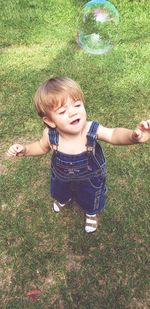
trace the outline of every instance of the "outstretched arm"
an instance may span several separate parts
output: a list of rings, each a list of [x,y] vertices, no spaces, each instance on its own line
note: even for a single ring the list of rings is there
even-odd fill
[[[150,118],[149,120],[143,121],[141,121],[135,130],[132,130],[124,128],[108,128],[101,126],[99,127],[97,132],[97,136],[99,140],[102,140],[111,144],[118,145],[128,145],[132,144],[141,143],[148,141],[150,138]]]
[[[14,157],[19,156],[17,157],[26,156],[36,156],[41,155],[47,153],[50,149],[50,147],[48,139],[48,135],[47,128],[43,131],[43,135],[42,138],[38,141],[28,144],[24,145],[18,144],[14,144],[8,149],[7,154],[10,157]]]

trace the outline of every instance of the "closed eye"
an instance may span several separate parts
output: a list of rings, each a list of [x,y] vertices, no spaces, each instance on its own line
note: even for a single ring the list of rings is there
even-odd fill
[[[76,107],[80,107],[81,105],[81,103],[80,102],[76,102],[74,106]]]
[[[63,111],[59,111],[59,115],[63,115],[65,112],[65,110],[61,110]]]

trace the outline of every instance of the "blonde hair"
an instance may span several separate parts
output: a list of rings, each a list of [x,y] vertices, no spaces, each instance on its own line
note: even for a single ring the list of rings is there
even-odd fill
[[[63,77],[55,77],[45,81],[38,89],[35,94],[34,101],[37,112],[40,117],[49,116],[50,118],[50,112],[59,106],[60,106],[64,105],[69,95],[73,100],[82,100],[84,103],[84,96],[82,91],[79,85],[73,80],[69,78]]]

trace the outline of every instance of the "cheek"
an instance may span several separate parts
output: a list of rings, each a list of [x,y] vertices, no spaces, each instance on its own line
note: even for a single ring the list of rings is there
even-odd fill
[[[86,119],[86,112],[84,108],[81,113],[82,113],[82,114]]]
[[[57,123],[60,124],[64,124],[66,121],[66,116],[62,116],[64,117],[58,117],[57,119]]]
[[[82,105],[82,110],[85,114],[86,112],[84,105],[83,107]]]

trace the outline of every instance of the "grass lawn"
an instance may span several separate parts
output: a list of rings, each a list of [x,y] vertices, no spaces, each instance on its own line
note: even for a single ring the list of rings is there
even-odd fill
[[[150,29],[149,24],[150,2],[146,0],[137,1],[121,0],[113,0],[120,13],[120,22],[118,28],[117,43],[109,54],[98,56],[88,54],[78,47],[75,39],[79,24],[81,8],[87,1],[69,0],[6,0],[1,0],[1,82],[2,86],[1,97],[1,193],[0,234],[0,309],[26,309],[30,308],[59,309],[148,309],[150,304],[149,291],[149,258],[148,245],[149,241],[150,169],[150,144],[116,147],[107,144],[103,145],[107,161],[108,190],[107,199],[107,206],[100,219],[99,228],[95,234],[89,235],[84,233],[84,214],[74,205],[65,209],[60,215],[52,212],[52,201],[49,195],[50,154],[40,157],[12,159],[8,159],[5,154],[8,147],[15,142],[25,143],[33,141],[41,136],[43,125],[34,108],[32,98],[37,88],[44,80],[53,75],[69,76],[79,82],[85,94],[87,111],[89,119],[95,119],[108,127],[119,126],[134,128],[140,120],[150,118]],[[27,293],[35,288],[41,290],[42,294],[34,301],[27,297]]]

